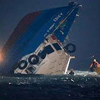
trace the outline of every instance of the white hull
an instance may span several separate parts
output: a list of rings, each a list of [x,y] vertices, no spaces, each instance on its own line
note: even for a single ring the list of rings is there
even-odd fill
[[[35,52],[27,55],[22,58],[21,60],[23,60],[28,62],[27,66],[23,69],[24,68],[20,69],[19,67],[14,70],[14,73],[17,74],[19,73],[24,74],[48,74],[46,75],[50,74],[55,75],[62,74],[66,74],[66,73],[68,69],[71,57],[71,56],[64,51],[63,46],[54,36],[52,40],[52,36],[54,35],[51,35],[46,38],[49,40],[46,40],[39,46]],[[41,57],[39,57],[39,60],[37,64],[31,64],[27,61],[30,61],[28,59],[31,55],[36,54],[34,55],[39,55],[40,52],[44,50],[44,48],[48,49],[46,50],[47,54],[46,54],[45,58],[41,59]],[[25,64],[20,65],[23,67],[24,65]],[[32,60],[36,59],[37,58],[33,58]],[[31,66],[31,71],[30,69]]]

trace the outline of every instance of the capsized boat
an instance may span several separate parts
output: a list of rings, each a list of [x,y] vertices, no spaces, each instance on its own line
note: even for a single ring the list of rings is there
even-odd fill
[[[47,38],[49,41],[50,37],[48,37],[52,34],[53,35],[63,44],[64,41],[66,37],[67,36],[71,26],[74,21],[80,7],[80,6],[78,3],[74,2],[70,2],[68,5],[68,6],[51,9],[44,10],[31,13],[27,15],[20,21],[18,25],[5,44],[1,52],[3,60],[4,61],[0,62],[0,73],[4,74],[8,74],[12,72],[17,73],[30,73],[27,69],[29,68],[36,71],[32,71],[32,73],[40,74],[40,73],[44,74],[53,73],[57,73],[55,72],[58,71],[58,73],[63,73],[59,71],[58,70],[61,70],[59,67],[62,65],[63,65],[63,67],[68,66],[70,58],[70,55],[69,55],[63,51],[63,49],[59,50],[55,50],[57,49],[53,46],[57,46],[60,48],[63,48],[63,46],[59,46],[57,43],[57,41],[55,42],[56,44],[52,44],[50,40],[50,42],[45,44],[46,47],[44,47],[47,52],[47,50],[48,48],[55,52],[51,52],[48,56],[48,52],[45,59],[40,59],[40,57],[37,57],[39,54],[38,50],[41,51],[39,48],[43,48],[45,41]],[[39,61],[39,63],[33,62],[36,64],[34,68],[28,66],[30,66],[30,64],[27,65],[25,59],[31,62],[31,58],[34,59],[35,59]],[[19,67],[15,69],[15,66],[20,65],[20,61],[25,63],[24,64],[28,67],[24,67],[23,63],[20,67]],[[63,59],[62,55],[63,56],[67,59],[63,62],[67,64],[62,64],[61,63],[61,58]],[[58,65],[58,68],[59,69],[54,72],[46,69],[48,68],[50,69],[50,68],[54,70]],[[58,63],[59,61],[59,65],[56,63],[55,63],[50,67],[49,67],[50,63],[56,61],[56,59]],[[48,71],[47,72],[43,72],[43,70],[46,70]],[[46,66],[42,69],[42,65],[43,67],[44,65]],[[31,57],[31,53],[35,55],[33,55]],[[47,58],[49,60],[46,62]],[[53,66],[57,66],[55,67],[53,69]],[[20,69],[24,69],[25,70],[20,70]],[[65,68],[64,67],[64,69],[65,72]],[[47,65],[47,68],[45,68],[46,67]],[[13,71],[11,70],[14,69]],[[30,57],[28,56],[30,55]],[[34,61],[36,60],[32,60]],[[48,61],[50,60],[50,62]],[[57,54],[58,53],[60,54]],[[29,60],[28,58],[29,57]],[[44,63],[45,61],[45,64]],[[36,67],[37,66],[39,67]]]
[[[14,73],[13,71],[14,74],[20,74],[18,73],[23,74],[46,74],[46,75],[50,74],[55,75],[62,74],[66,74],[70,61],[70,59],[74,58],[74,56],[71,56],[66,52],[65,51],[62,44],[55,36],[51,34],[52,35],[47,36],[43,43],[41,44],[40,45],[35,51],[36,52],[34,52],[23,57],[18,63],[18,65],[17,63],[14,70],[13,68]]]

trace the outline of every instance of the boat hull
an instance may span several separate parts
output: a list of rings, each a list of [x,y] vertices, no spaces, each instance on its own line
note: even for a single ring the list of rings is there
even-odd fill
[[[98,72],[96,73],[100,75],[100,67],[96,67],[95,69],[94,67],[95,72]]]

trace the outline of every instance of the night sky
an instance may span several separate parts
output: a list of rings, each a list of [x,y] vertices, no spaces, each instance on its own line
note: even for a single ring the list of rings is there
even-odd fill
[[[76,70],[88,70],[89,68],[90,63],[92,62],[92,58],[90,58],[94,55],[100,63],[100,0],[72,0],[70,1],[75,1],[82,5],[82,7],[79,12],[79,14],[80,16],[76,18],[75,22],[71,28],[69,35],[70,42],[74,43],[75,44],[77,49],[75,53],[72,54],[76,56],[76,59],[71,61],[70,66],[70,68],[74,68]],[[69,0],[0,0],[0,49],[2,48],[4,44],[12,33],[15,28],[19,22],[26,14],[31,13],[35,11],[52,8],[61,7],[67,5],[68,5]]]

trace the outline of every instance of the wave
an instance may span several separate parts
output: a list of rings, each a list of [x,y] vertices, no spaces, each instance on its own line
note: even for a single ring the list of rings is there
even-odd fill
[[[75,70],[74,73],[74,75],[83,76],[100,76],[95,72],[85,71]],[[67,72],[67,76],[69,74],[70,70]]]

